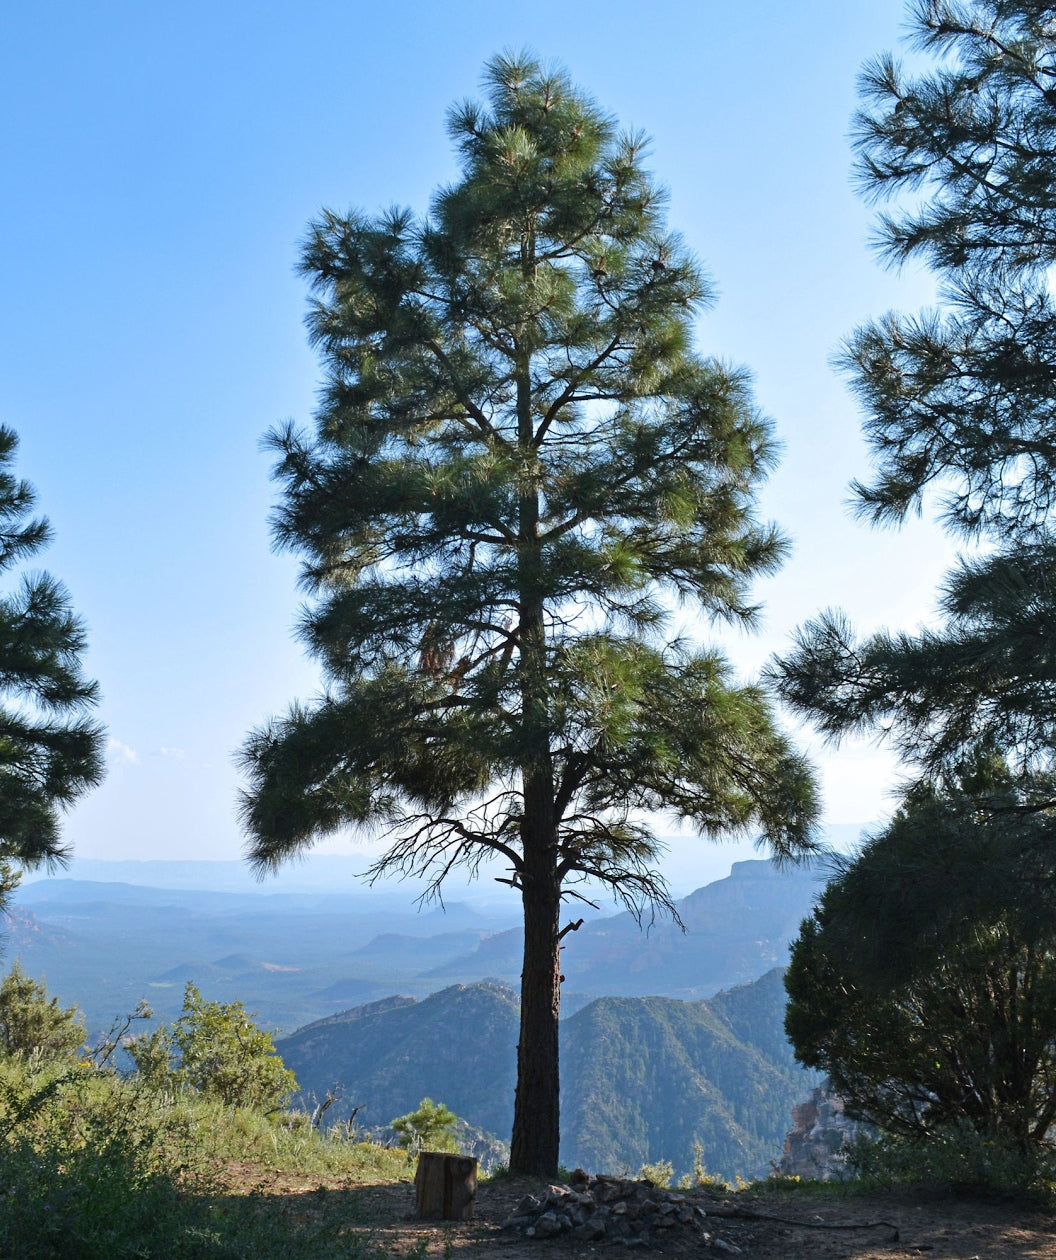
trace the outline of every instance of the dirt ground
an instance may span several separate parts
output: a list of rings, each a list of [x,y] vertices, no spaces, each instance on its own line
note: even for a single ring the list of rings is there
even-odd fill
[[[629,1250],[676,1258],[742,1255],[758,1260],[898,1260],[923,1257],[938,1260],[1056,1260],[1056,1210],[1006,1202],[980,1201],[936,1195],[887,1194],[819,1196],[804,1192],[744,1193],[725,1197],[704,1189],[688,1192],[688,1198],[708,1212],[704,1234],[688,1228],[672,1230],[646,1248],[618,1243],[582,1243],[564,1237],[535,1241],[500,1228],[522,1197],[543,1183],[505,1177],[479,1186],[474,1222],[465,1224],[427,1224],[413,1219],[414,1187],[407,1183],[368,1186],[328,1187],[327,1199],[342,1198],[357,1222],[349,1232],[367,1234],[384,1256],[417,1260],[569,1260],[573,1257],[616,1257]],[[296,1196],[302,1187],[271,1185],[270,1192]]]

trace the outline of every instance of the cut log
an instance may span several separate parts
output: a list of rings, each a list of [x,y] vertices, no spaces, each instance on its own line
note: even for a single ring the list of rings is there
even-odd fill
[[[468,1221],[473,1219],[477,1180],[477,1159],[467,1156],[422,1151],[419,1155],[415,1180],[416,1214],[418,1219]]]

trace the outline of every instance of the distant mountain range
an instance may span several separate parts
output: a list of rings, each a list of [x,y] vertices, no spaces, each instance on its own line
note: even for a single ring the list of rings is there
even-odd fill
[[[439,986],[413,978],[432,963],[467,949],[475,939],[510,926],[514,913],[502,919],[457,902],[418,913],[383,895],[289,893],[270,896],[55,879],[36,882],[20,889],[0,941],[7,962],[18,958],[29,975],[46,977],[49,990],[65,1004],[76,1002],[86,1013],[89,1029],[101,1030],[145,997],[162,1020],[169,1021],[179,1013],[187,980],[197,984],[207,1000],[241,1000],[270,1029],[290,1030],[325,1014],[405,988],[422,996]],[[395,932],[401,937],[419,942],[419,964],[408,965],[404,957],[358,959],[357,951]]]
[[[793,1106],[807,1095],[818,1079],[795,1065],[781,1027],[785,1001],[780,969],[759,980],[698,1003],[659,997],[606,997],[594,1001],[562,1022],[562,1162],[600,1172],[637,1171],[643,1163],[669,1159],[679,1172],[691,1171],[697,1144],[709,1170],[727,1176],[764,1174],[779,1154]],[[490,982],[451,986],[421,1001],[402,996],[364,1005],[311,1024],[276,1043],[285,1063],[294,1070],[307,1098],[320,1098],[335,1088],[341,1098],[333,1113],[339,1117],[359,1105],[358,1122],[377,1127],[415,1108],[424,1096],[444,1102],[473,1126],[508,1138],[511,1127],[518,1017],[517,995],[508,987]]]
[[[74,856],[62,870],[65,877],[76,882],[115,883],[144,887],[238,893],[260,898],[293,893],[364,894],[363,870],[369,866],[377,851],[350,848],[341,854],[312,852],[284,866],[277,874],[259,880],[245,861],[185,859],[105,859]],[[659,837],[662,853],[661,867],[676,898],[725,876],[732,862],[752,858],[754,846],[748,839],[714,845],[693,835]],[[500,862],[492,871],[485,865],[479,877],[469,882],[457,869],[445,881],[446,896],[453,901],[466,901],[501,916],[509,895],[492,881],[490,874],[506,874]],[[404,908],[425,889],[425,883],[409,879],[378,884],[367,894],[372,901]],[[862,824],[827,824],[823,827],[823,843],[841,853],[855,846],[863,830]],[[48,877],[39,872],[26,874],[23,887]]]
[[[163,1022],[178,1016],[186,983],[193,980],[207,1000],[241,1000],[265,1027],[288,1034],[279,1046],[307,1092],[321,1098],[336,1084],[345,1106],[363,1105],[360,1121],[380,1127],[429,1096],[444,1102],[478,1128],[507,1139],[511,1127],[521,943],[516,899],[484,906],[460,901],[414,913],[390,890],[253,892],[48,878],[20,888],[1,943],[9,961],[15,958],[65,1004],[78,1004],[97,1033],[145,997]],[[684,928],[666,919],[642,927],[628,914],[596,916],[565,937],[563,959],[563,1161],[597,1171],[637,1170],[643,1163],[663,1159],[688,1172],[697,1141],[711,1170],[728,1176],[761,1172],[779,1152],[793,1106],[808,1094],[815,1079],[794,1065],[782,1028],[784,997],[778,970],[823,881],[821,872],[758,861],[737,862],[729,874],[675,903]]]
[[[46,977],[48,987],[64,1003],[77,1003],[85,1011],[90,1029],[103,1029],[145,997],[166,1022],[179,1013],[186,981],[193,981],[208,1000],[241,1000],[268,1028],[285,1032],[325,1016],[399,993],[421,998],[453,984],[493,979],[515,987],[519,981],[521,944],[516,899],[505,902],[505,916],[469,903],[452,902],[417,913],[386,892],[261,894],[164,888],[50,878],[20,888],[1,946],[9,959],[17,957],[30,975]],[[764,860],[737,863],[729,876],[696,891],[676,904],[687,931],[664,919],[642,929],[629,914],[594,917],[564,939],[564,1009],[569,1015],[599,996],[664,996],[696,1000],[757,977],[787,960],[787,948],[820,887],[819,873],[803,868],[780,870]]]
[[[642,926],[628,913],[590,920],[565,938],[561,967],[566,975],[566,999],[578,995],[663,995],[688,999],[708,997],[723,988],[755,979],[788,959],[788,947],[821,888],[821,875],[809,868],[780,869],[767,860],[735,863],[729,877],[704,886],[676,903],[682,926],[666,918]],[[471,952],[438,963],[422,974],[435,983],[494,978],[517,984],[521,966],[521,934],[518,928],[484,937]]]

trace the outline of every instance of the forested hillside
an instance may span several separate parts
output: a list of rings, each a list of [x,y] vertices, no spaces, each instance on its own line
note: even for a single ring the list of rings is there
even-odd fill
[[[781,1028],[785,997],[779,969],[760,980],[705,1002],[683,1002],[663,997],[601,999],[566,1020],[563,1031],[563,1161],[568,1165],[611,1170],[667,1160],[681,1173],[692,1169],[697,1144],[706,1169],[728,1178],[763,1176],[779,1154],[794,1105],[808,1092],[813,1078],[793,1064]]]
[[[599,998],[562,1023],[562,1161],[601,1171],[637,1170],[643,1163],[669,1159],[679,1171],[690,1171],[698,1142],[705,1166],[728,1177],[765,1173],[790,1125],[791,1107],[805,1096],[816,1078],[793,1065],[781,1028],[785,999],[779,970],[756,982],[699,1003],[659,997]],[[423,1096],[440,1099],[476,1127],[506,1137],[512,1120],[517,1024],[516,995],[504,986],[488,982],[448,988],[420,1002],[405,997],[369,1004],[310,1025],[276,1043],[285,1063],[295,1071],[304,1091],[321,1097],[336,1085],[341,1093],[338,1114],[362,1106],[358,1119],[368,1126],[382,1125],[415,1107]]]

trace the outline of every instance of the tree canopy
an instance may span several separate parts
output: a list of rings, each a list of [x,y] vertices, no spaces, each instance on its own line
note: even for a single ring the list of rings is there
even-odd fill
[[[890,825],[839,870],[794,944],[785,983],[790,997],[785,1026],[800,1062],[826,1072],[850,1113],[916,1143],[926,1143],[962,1124],[1023,1154],[1051,1152],[1056,1107],[1056,909],[1056,824],[1048,813],[1033,812],[1020,780],[999,763],[981,761],[960,782],[915,787]],[[1050,784],[1035,786],[1041,795],[1052,794]]]
[[[934,71],[907,77],[890,55],[870,63],[862,78],[864,105],[855,124],[859,179],[867,196],[894,202],[878,223],[881,254],[890,262],[923,260],[940,278],[941,306],[917,316],[889,314],[858,329],[847,343],[842,363],[864,408],[866,433],[875,459],[873,478],[855,485],[860,513],[877,523],[892,523],[932,502],[951,531],[986,545],[948,577],[942,595],[943,626],[933,631],[858,637],[838,613],[827,613],[803,629],[793,653],[776,662],[772,672],[784,700],[818,720],[830,736],[870,727],[890,732],[900,752],[928,774],[947,774],[982,748],[998,753],[1026,773],[1050,769],[1054,744],[1052,652],[1054,541],[1056,316],[1048,277],[1056,256],[1056,206],[1051,178],[1056,162],[1056,34],[1052,6],[1023,0],[926,1],[913,6],[913,40],[937,59]]]
[[[98,701],[98,685],[84,676],[80,659],[87,645],[84,627],[71,611],[69,597],[61,585],[46,573],[25,573],[14,589],[0,596],[0,862],[29,867],[66,856],[60,835],[60,815],[82,794],[102,779],[103,729],[87,715]],[[0,426],[0,573],[39,553],[51,537],[46,519],[33,516],[34,490],[10,470],[18,442],[12,429]]]
[[[1056,33],[1051,5],[1027,0],[925,1],[912,7],[913,42],[940,60],[936,71],[907,79],[890,55],[867,65],[861,83],[865,105],[855,125],[859,183],[868,197],[895,201],[894,211],[879,218],[877,245],[891,263],[920,258],[937,274],[942,286],[943,310],[914,317],[891,315],[861,327],[848,342],[845,362],[866,411],[866,430],[878,461],[875,478],[858,488],[862,511],[879,520],[900,520],[931,486],[939,490],[946,522],[965,534],[1030,535],[1045,528],[1054,504],[1056,469],[1052,380],[1054,313],[1047,272],[1056,261],[1056,205],[1051,176],[1056,154]]]
[[[750,580],[777,567],[786,546],[774,527],[756,520],[753,495],[775,459],[769,424],[753,403],[746,377],[695,351],[692,319],[712,298],[701,269],[663,220],[663,199],[643,167],[644,139],[626,134],[562,73],[524,57],[500,56],[487,65],[484,103],[461,103],[448,116],[462,174],[436,194],[424,218],[398,208],[377,216],[327,212],[312,226],[302,261],[316,293],[308,324],[327,371],[313,434],[286,427],[270,435],[284,496],[275,517],[275,539],[304,556],[303,581],[312,599],[300,632],[325,672],[326,694],[255,731],[242,752],[249,779],[243,811],[252,862],[269,870],[322,835],[354,823],[381,829],[390,844],[373,873],[428,874],[435,890],[452,867],[499,859],[522,898],[526,928],[513,1169],[552,1175],[558,1158],[557,1016],[559,1003],[562,898],[604,885],[636,912],[670,905],[647,812],[666,809],[711,836],[754,827],[783,856],[809,851],[816,804],[810,770],[776,727],[760,690],[737,683],[721,655],[664,632],[674,599],[714,617],[751,626]]]
[[[881,525],[934,505],[948,530],[980,548],[962,559],[942,584],[939,627],[913,632],[879,632],[861,640],[839,612],[827,612],[800,630],[795,648],[768,671],[781,696],[833,737],[867,729],[885,734],[920,773],[893,822],[838,874],[793,947],[787,1029],[802,1062],[826,1070],[852,1111],[915,1143],[958,1124],[1028,1155],[1051,1154],[1056,1016],[1052,891],[1056,724],[1053,660],[1056,452],[1052,383],[1056,369],[1056,316],[1049,282],[1056,248],[1056,9],[1026,0],[925,0],[912,6],[913,42],[936,59],[932,71],[908,76],[889,55],[866,66],[855,132],[860,182],[867,195],[893,204],[879,220],[878,244],[887,261],[924,260],[940,280],[940,307],[916,316],[889,314],[858,329],[847,342],[842,363],[863,406],[875,469],[855,489],[860,514]]]

